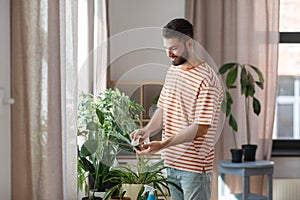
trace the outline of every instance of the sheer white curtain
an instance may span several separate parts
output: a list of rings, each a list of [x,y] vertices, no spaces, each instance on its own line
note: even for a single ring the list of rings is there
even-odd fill
[[[77,0],[32,0],[28,1],[16,0],[11,0],[11,46],[12,97],[16,100],[12,110],[12,199],[36,200],[71,199],[77,199],[77,181],[76,114],[76,101],[77,93],[76,89],[77,61]]]
[[[78,76],[80,84],[78,90],[93,93],[98,93],[106,89],[107,85],[107,75],[108,65],[107,61],[108,51],[108,17],[107,19],[108,1],[106,0],[90,0],[88,1],[81,1],[79,8],[80,21],[78,29],[80,37],[79,40],[79,53],[80,51],[79,60],[79,67]]]
[[[224,63],[229,61],[251,64],[257,66],[263,72],[265,79],[265,87],[263,91],[258,91],[258,96],[262,105],[262,112],[258,118],[254,115],[250,117],[251,123],[250,122],[252,139],[251,143],[258,144],[257,159],[269,159],[271,154],[272,134],[275,107],[277,67],[277,56],[279,8],[279,0],[254,0],[250,1],[246,0],[230,0],[226,1],[212,0],[208,1],[186,0],[185,15],[194,25],[195,29],[195,38],[209,53],[217,64],[219,66]],[[239,89],[233,94],[234,104],[233,112],[238,120],[239,128],[238,137],[239,145],[246,143],[245,134],[244,100],[239,96]],[[216,162],[221,159],[229,159],[230,148],[234,147],[231,131],[226,122],[222,135],[216,146]],[[256,193],[263,193],[263,182],[261,177],[257,177],[251,181],[251,190]],[[232,192],[241,192],[241,184],[240,179],[231,177],[230,179],[226,180]],[[216,179],[217,173],[214,173],[212,199],[217,199],[216,190]]]
[[[97,94],[106,89],[107,85],[107,65],[108,39],[107,41],[108,34],[107,9],[108,5],[107,0],[90,0],[86,1],[79,1],[78,12],[79,19],[78,34],[78,88],[79,92],[85,92]],[[85,195],[81,190],[77,198],[80,199]],[[78,143],[84,142],[84,139],[79,137],[78,139]]]

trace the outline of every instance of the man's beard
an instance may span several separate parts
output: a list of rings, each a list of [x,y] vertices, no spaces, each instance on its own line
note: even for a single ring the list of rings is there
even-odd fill
[[[176,58],[172,61],[172,65],[176,66],[184,64],[187,60],[188,56],[188,52],[186,46],[182,56],[176,56]]]

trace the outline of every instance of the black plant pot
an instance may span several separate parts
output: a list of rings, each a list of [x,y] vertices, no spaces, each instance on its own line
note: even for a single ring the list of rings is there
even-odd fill
[[[256,159],[256,155],[257,145],[254,145],[249,144],[245,145],[242,145],[242,147],[244,155],[244,161],[255,161]]]
[[[242,162],[243,150],[241,149],[230,149],[232,157],[232,162],[235,163],[240,163]]]

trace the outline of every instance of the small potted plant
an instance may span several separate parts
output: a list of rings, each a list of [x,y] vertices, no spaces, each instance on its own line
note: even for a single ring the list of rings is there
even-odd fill
[[[227,90],[225,93],[225,96],[223,100],[221,109],[226,115],[226,116],[228,119],[229,126],[231,127],[231,130],[234,141],[235,148],[230,149],[231,154],[232,158],[232,162],[237,163],[241,163],[242,161],[243,153],[243,149],[239,148],[237,143],[236,132],[238,128],[237,122],[236,121],[231,112],[231,106],[233,102],[232,98],[229,92]]]
[[[137,165],[135,166],[131,165],[127,165],[119,166],[115,168],[111,171],[112,176],[109,180],[117,184],[109,190],[106,194],[105,199],[107,198],[117,191],[121,196],[128,197],[131,199],[142,199],[143,185],[151,185],[155,190],[156,197],[159,193],[166,198],[170,195],[170,190],[169,192],[168,184],[172,184],[180,190],[177,185],[167,180],[167,179],[163,171],[165,168],[163,164],[163,160],[156,161],[152,161],[144,156],[140,156],[137,154]]]
[[[222,109],[226,114],[227,119],[228,117],[229,126],[232,128],[233,132],[237,132],[238,130],[238,125],[231,111],[231,107],[234,101],[229,91],[237,88],[236,81],[239,73],[240,81],[240,93],[243,97],[244,95],[245,105],[246,130],[247,144],[242,145],[244,156],[244,161],[254,161],[257,147],[257,145],[251,143],[251,136],[249,124],[249,120],[250,110],[251,110],[258,116],[261,111],[261,105],[259,100],[254,96],[256,92],[256,88],[263,89],[264,87],[264,78],[262,72],[256,67],[252,65],[248,64],[230,63],[225,63],[219,70],[219,74],[225,75],[226,90],[226,94],[222,105]],[[233,133],[236,147],[237,149],[237,144],[235,134]],[[256,81],[253,75],[254,73],[258,79]]]
[[[109,88],[99,95],[94,95],[87,93],[81,93],[79,97],[78,112],[78,133],[79,141],[84,140],[78,146],[78,178],[79,188],[88,188],[90,197],[95,197],[98,192],[104,192],[110,187],[107,180],[111,177],[110,168],[116,165],[116,157],[121,148],[131,151],[133,151],[129,135],[131,132],[137,128],[137,121],[141,123],[141,120],[136,112],[144,111],[143,107],[118,90],[117,88],[113,89]],[[83,185],[88,185],[88,187],[84,187]]]

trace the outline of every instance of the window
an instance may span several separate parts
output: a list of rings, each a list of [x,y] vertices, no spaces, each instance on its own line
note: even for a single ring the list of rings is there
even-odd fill
[[[278,79],[277,92],[276,107],[275,124],[273,136],[273,151],[272,156],[279,156],[286,155],[291,156],[300,155],[299,149],[300,141],[300,16],[298,12],[300,8],[300,0],[280,0],[280,17],[279,21],[280,41],[279,47],[278,70]],[[299,146],[296,149],[295,146]]]

